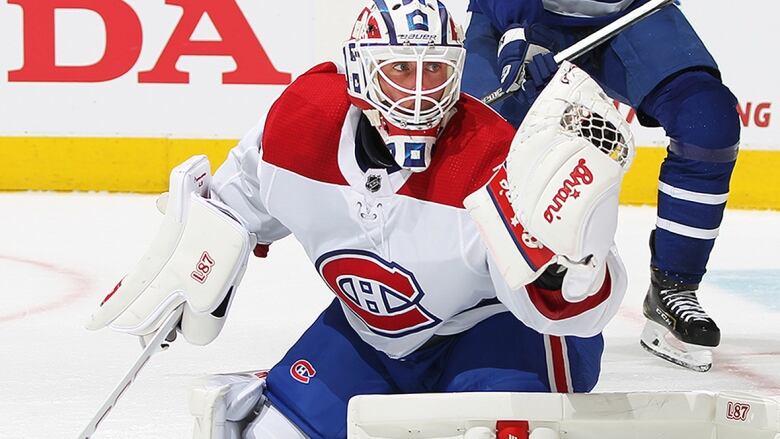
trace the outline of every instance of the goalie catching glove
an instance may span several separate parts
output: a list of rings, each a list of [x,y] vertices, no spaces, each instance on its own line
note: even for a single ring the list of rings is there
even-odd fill
[[[88,323],[86,328],[94,330],[109,326],[118,331],[144,337],[155,333],[167,317],[180,306],[184,305],[179,330],[190,343],[203,346],[214,340],[222,328],[236,288],[242,277],[251,251],[254,246],[255,236],[247,231],[238,215],[222,203],[209,199],[210,165],[206,156],[195,156],[173,169],[170,178],[169,198],[162,226],[146,253],[135,267],[103,301]]]
[[[485,186],[463,200],[504,279],[511,288],[518,289],[533,282],[552,264],[560,264],[568,269],[563,281],[563,296],[576,301],[594,293],[599,287],[604,276],[606,258],[612,250],[617,223],[618,197],[623,176],[630,164],[634,154],[633,138],[626,122],[600,87],[586,73],[570,63],[565,62],[531,108],[514,138],[505,163]]]

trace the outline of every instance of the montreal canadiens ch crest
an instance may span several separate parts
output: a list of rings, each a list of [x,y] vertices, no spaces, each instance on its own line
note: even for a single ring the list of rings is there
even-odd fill
[[[400,337],[421,331],[439,324],[440,320],[419,305],[424,294],[413,274],[397,264],[386,261],[373,253],[361,250],[339,250],[323,254],[316,262],[317,270],[330,288],[353,313],[361,319],[372,332],[389,337]]]

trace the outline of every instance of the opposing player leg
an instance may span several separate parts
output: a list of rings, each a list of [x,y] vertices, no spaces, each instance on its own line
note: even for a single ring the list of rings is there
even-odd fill
[[[588,392],[595,386],[598,380],[603,349],[603,339],[601,335],[588,338],[569,337],[558,337],[541,334],[527,327],[508,312],[490,317],[459,336],[451,346],[444,362],[444,368],[435,391],[446,392],[485,391],[520,392]]]
[[[657,356],[692,369],[706,372],[711,366],[711,348],[719,344],[720,334],[718,327],[699,305],[696,294],[720,225],[729,189],[729,183],[736,159],[740,130],[735,97],[720,81],[716,63],[678,8],[670,6],[618,35],[604,51],[600,66],[593,67],[593,74],[617,96],[621,96],[637,110],[643,125],[662,126],[671,140],[659,177],[658,218],[652,238],[651,282],[644,308],[648,323],[642,337],[642,345]]]
[[[696,294],[721,223],[729,190],[729,183],[736,159],[740,128],[736,109],[736,99],[720,81],[708,72],[686,72],[675,77],[647,99],[644,108],[662,123],[672,140],[668,155],[661,168],[658,201],[658,221],[651,240],[652,260],[651,284],[644,306],[644,312],[649,321],[642,338],[643,344],[649,350],[692,369],[706,371],[712,363],[711,354],[707,348],[718,346],[721,333],[714,322],[699,305]],[[664,349],[663,331],[671,331],[691,355],[680,357]]]

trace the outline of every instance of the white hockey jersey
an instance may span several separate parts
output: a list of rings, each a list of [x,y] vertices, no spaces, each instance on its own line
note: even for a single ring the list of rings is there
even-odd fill
[[[290,85],[269,111],[263,124],[246,135],[214,176],[213,189],[220,199],[241,214],[260,242],[270,243],[292,233],[301,244],[320,276],[339,300],[348,321],[364,341],[395,359],[415,351],[434,335],[447,335],[462,332],[493,314],[510,310],[527,325],[540,332],[556,335],[592,336],[600,332],[618,308],[626,287],[625,272],[615,253],[608,262],[609,273],[599,292],[577,303],[568,303],[558,291],[543,290],[532,285],[512,292],[491,266],[491,261],[472,220],[461,203],[464,197],[486,183],[495,167],[505,159],[514,131],[509,124],[477,100],[463,94],[454,116],[437,143],[431,166],[422,174],[402,170],[388,174],[384,169],[361,170],[356,157],[356,129],[362,111],[349,104],[343,77],[334,64],[326,63],[307,72]]]

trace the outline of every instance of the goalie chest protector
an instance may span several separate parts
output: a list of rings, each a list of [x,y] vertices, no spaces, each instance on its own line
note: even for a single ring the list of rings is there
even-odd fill
[[[361,170],[357,162],[355,136],[360,110],[350,104],[343,76],[333,64],[323,64],[302,75],[281,95],[268,114],[262,136],[262,159],[260,163],[260,199],[270,215],[296,237],[325,283],[339,299],[348,322],[365,342],[395,358],[411,353],[433,336],[460,333],[489,316],[507,310],[496,299],[494,286],[487,268],[486,250],[463,204],[464,197],[486,183],[505,158],[515,130],[489,107],[464,94],[434,150],[430,167],[424,172]],[[384,172],[381,192],[372,192],[367,185],[370,175]]]

